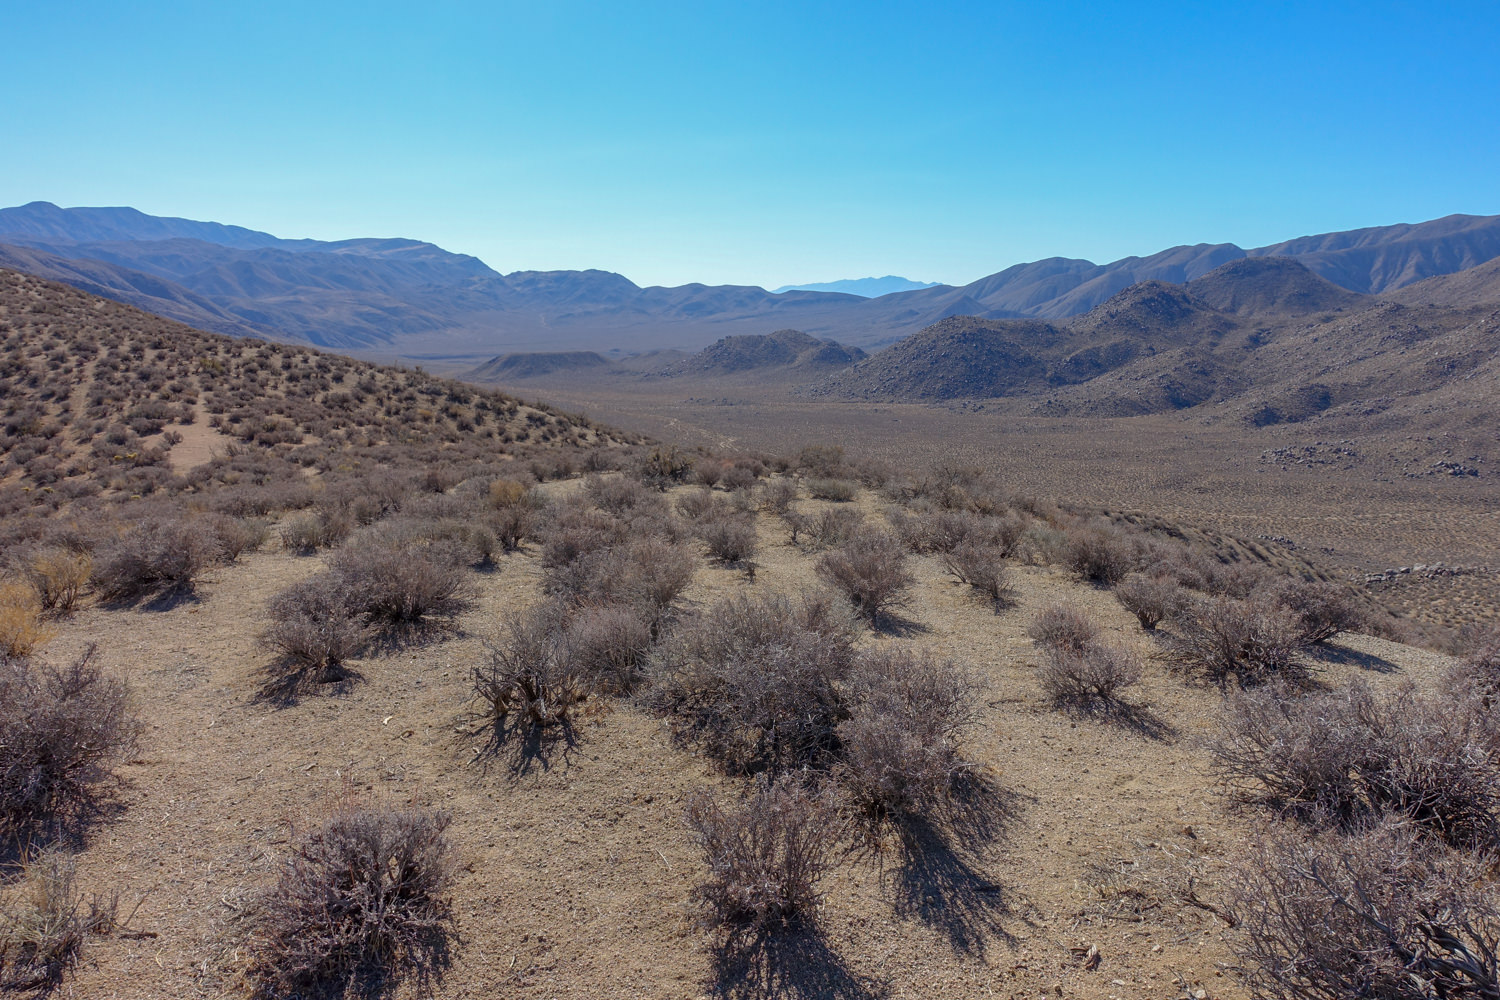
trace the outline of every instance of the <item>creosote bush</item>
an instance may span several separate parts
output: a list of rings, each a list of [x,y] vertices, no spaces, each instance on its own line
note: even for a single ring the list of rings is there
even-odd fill
[[[451,906],[446,894],[451,880],[451,853],[445,835],[448,815],[415,808],[342,806],[322,825],[298,837],[276,883],[257,899],[251,945],[250,974],[266,996],[309,995],[403,974],[439,972],[443,948],[452,931]]]
[[[860,809],[875,819],[929,812],[944,804],[960,780],[974,768],[963,756],[963,737],[976,723],[976,681],[969,671],[950,661],[902,649],[864,653],[856,661],[848,682],[853,715],[836,727],[842,747],[838,775],[843,789]]]
[[[129,691],[123,683],[100,669],[94,646],[65,667],[56,667],[28,658],[0,657],[0,832],[36,829],[54,821],[66,821],[84,812],[109,774],[109,765],[134,747],[141,726],[130,710]]]
[[[706,857],[709,878],[696,890],[717,922],[773,930],[814,920],[821,895],[818,886],[834,865],[842,834],[838,811],[829,797],[805,789],[789,776],[762,786],[739,803],[725,807],[705,790],[690,799],[686,816]]]
[[[856,535],[838,549],[825,553],[815,566],[818,574],[847,598],[861,617],[876,625],[882,616],[903,602],[906,592],[915,581],[906,564],[906,552],[895,538],[880,532],[864,531]]]

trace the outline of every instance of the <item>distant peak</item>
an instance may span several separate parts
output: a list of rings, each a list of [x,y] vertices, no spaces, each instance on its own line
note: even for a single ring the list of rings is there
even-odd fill
[[[831,282],[781,286],[773,291],[773,295],[793,291],[833,292],[872,298],[892,293],[936,287],[941,283],[914,281],[900,276],[888,275],[880,278],[843,279]]]

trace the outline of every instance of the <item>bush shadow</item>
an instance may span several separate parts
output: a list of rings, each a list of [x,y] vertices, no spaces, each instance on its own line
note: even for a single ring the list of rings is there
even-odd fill
[[[306,666],[290,656],[282,656],[257,672],[262,679],[252,699],[252,703],[282,709],[295,706],[303,697],[315,695],[344,695],[366,679],[360,672],[346,663],[333,668]]]
[[[709,995],[726,1000],[875,1000],[891,995],[889,984],[854,972],[828,944],[816,927],[800,926],[776,930],[744,930],[732,934],[712,950],[713,978]]]
[[[942,816],[910,815],[903,818],[902,831],[893,865],[882,865],[881,880],[891,886],[897,916],[916,919],[943,934],[957,954],[983,957],[992,938],[1012,945],[1018,940],[1005,924],[1018,913],[1010,892],[981,868],[983,850],[1005,836],[1018,811],[1021,798],[983,775],[970,775],[956,791],[951,806]]]
[[[502,768],[510,780],[519,781],[538,769],[544,772],[551,770],[556,763],[566,768],[571,762],[572,756],[579,746],[578,734],[571,720],[565,719],[554,725],[543,727],[512,722],[502,719],[485,721],[463,734],[466,738],[481,734],[484,740],[477,746],[471,746],[474,752],[470,765],[477,764],[486,775],[492,768]]]
[[[1380,656],[1355,650],[1341,645],[1319,644],[1312,647],[1308,652],[1309,658],[1320,665],[1329,666],[1352,666],[1361,670],[1384,674],[1399,673],[1401,669],[1398,665]]]

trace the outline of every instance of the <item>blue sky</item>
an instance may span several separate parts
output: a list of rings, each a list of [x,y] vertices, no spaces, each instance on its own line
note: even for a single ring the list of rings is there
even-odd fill
[[[1057,255],[1107,260],[1184,243],[1232,241],[1247,247],[1312,233],[1500,209],[1500,11],[1493,3],[1414,4],[804,3],[155,3],[11,3],[3,16],[7,80],[0,106],[0,204],[131,205],[148,212],[240,224],[290,237],[413,236],[480,257],[499,270],[605,267],[642,283],[780,284],[888,274],[961,283],[1021,261]]]

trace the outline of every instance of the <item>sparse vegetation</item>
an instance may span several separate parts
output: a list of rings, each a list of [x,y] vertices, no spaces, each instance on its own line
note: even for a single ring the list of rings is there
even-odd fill
[[[76,886],[76,863],[73,857],[56,846],[31,851],[20,863],[18,874],[6,884],[0,884],[0,992],[42,993],[59,986],[81,957],[88,934],[109,931],[113,922],[114,907],[98,898],[85,902]]]
[[[1173,629],[1167,636],[1167,653],[1181,670],[1223,686],[1232,680],[1245,686],[1273,678],[1292,676],[1299,672],[1297,656],[1303,646],[1300,616],[1264,595],[1242,600],[1226,595],[1190,601],[1172,620]]]
[[[848,598],[859,614],[873,625],[878,625],[882,617],[901,604],[915,579],[905,565],[906,554],[898,541],[888,535],[874,531],[864,531],[855,535],[840,548],[826,553],[819,559],[816,568],[819,575]]]
[[[1144,630],[1153,631],[1163,621],[1173,617],[1184,607],[1185,597],[1177,581],[1165,575],[1157,576],[1131,572],[1125,576],[1114,589],[1115,597],[1123,607],[1137,618]]]

